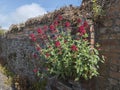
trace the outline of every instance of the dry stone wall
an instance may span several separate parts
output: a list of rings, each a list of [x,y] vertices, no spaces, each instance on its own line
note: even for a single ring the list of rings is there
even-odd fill
[[[30,33],[34,33],[37,29],[38,27],[42,27],[43,25],[47,25],[51,24],[51,23],[58,15],[62,15],[64,19],[68,20],[69,21],[74,21],[76,18],[81,17],[80,7],[76,7],[70,6],[68,7],[64,7],[51,13],[49,13],[41,17],[32,18],[27,21],[23,24],[17,25],[13,25],[11,26],[9,31],[2,37],[1,38],[1,45],[2,51],[0,55],[1,58],[5,58],[6,61],[9,66],[14,73],[20,75],[29,77],[29,79],[31,79],[35,80],[35,76],[34,75],[33,70],[36,66],[37,67],[39,66],[37,65],[40,59],[41,58],[37,57],[36,60],[33,56],[34,53],[37,53],[33,44],[29,39],[29,35]],[[72,18],[69,18],[70,17]]]
[[[52,21],[52,20],[56,18],[57,15],[62,14],[65,19],[66,17],[66,20],[71,20],[75,21],[75,18],[81,16],[81,14],[85,14],[82,16],[84,16],[90,19],[93,18],[90,16],[92,16],[89,10],[91,10],[91,5],[90,1],[92,0],[83,0],[83,3],[81,7],[73,7],[73,6],[61,8],[60,10],[56,10],[55,12],[47,14],[42,17],[38,17],[36,18],[30,19],[23,24],[19,25],[12,25],[15,27],[11,27],[11,29],[0,41],[0,47],[2,47],[0,50],[0,57],[5,59],[6,60],[8,64],[15,73],[18,74],[25,76],[29,76],[30,80],[31,78],[34,80],[33,68],[36,66],[36,62],[39,62],[34,59],[32,54],[35,50],[32,43],[30,42],[28,37],[29,33],[34,32],[37,28],[43,26],[41,25],[47,24],[49,25]],[[99,73],[100,71],[100,76],[95,79],[95,81],[94,86],[92,83],[91,87],[94,87],[94,89],[92,88],[90,89],[89,87],[89,90],[120,90],[120,0],[99,0],[100,5],[104,4],[102,5],[104,6],[103,9],[104,9],[106,13],[104,17],[96,22],[94,26],[95,26],[95,41],[101,44],[101,53],[104,54],[105,58],[105,64],[101,64],[100,66]],[[59,86],[61,85],[60,83]]]
[[[102,23],[101,24],[97,24],[96,27],[96,41],[100,43],[101,45],[101,47],[102,51],[101,51],[104,55],[106,57],[105,64],[102,64],[100,70],[101,75],[98,79],[97,83],[98,87],[97,90],[120,90],[120,22],[119,22],[120,17],[119,13],[120,15],[120,0],[108,0],[115,3],[111,3],[107,5],[110,7],[105,9],[106,13],[106,15],[102,21]]]

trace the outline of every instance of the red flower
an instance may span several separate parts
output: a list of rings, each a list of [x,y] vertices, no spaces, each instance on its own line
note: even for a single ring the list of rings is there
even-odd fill
[[[54,26],[58,26],[58,21],[54,21]]]
[[[50,30],[53,31],[55,30],[55,26],[54,25],[50,25]]]
[[[37,58],[37,54],[33,54],[33,57],[36,58]]]
[[[37,71],[39,70],[35,68],[33,71],[35,73],[39,72]]]
[[[38,28],[37,32],[40,34],[43,34],[43,32],[41,28]]]
[[[61,21],[63,18],[60,14],[58,17],[58,21],[59,19]]]
[[[81,23],[81,19],[78,19],[77,22],[80,23]]]
[[[31,38],[36,36],[32,33],[32,34],[29,35]]]
[[[48,57],[51,55],[48,53],[45,54],[47,58]]]
[[[33,41],[36,41],[36,37],[34,37],[30,39]]]
[[[78,30],[78,32],[79,32],[81,36],[85,34],[86,32],[85,28],[83,27],[85,26],[80,26]]]
[[[42,48],[39,47],[37,47],[36,50],[38,51]]]
[[[84,27],[88,27],[88,24],[86,20],[83,24]]]
[[[76,45],[72,45],[71,48],[72,51],[77,51],[78,49]]]
[[[70,22],[67,21],[65,24],[65,27],[70,27]]]
[[[48,26],[46,25],[44,25],[42,29],[45,31],[49,30],[48,29]]]
[[[56,41],[55,44],[56,47],[59,47],[60,46],[60,42],[58,41]]]
[[[34,33],[30,34],[30,38],[32,41],[36,41],[36,38],[34,34],[32,34]]]

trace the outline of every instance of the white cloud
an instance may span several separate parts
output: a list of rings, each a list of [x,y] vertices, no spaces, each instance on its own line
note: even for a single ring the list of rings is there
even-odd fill
[[[1,17],[0,21],[0,25],[4,28],[7,28],[8,29],[11,24],[19,23],[23,22],[29,18],[34,17],[40,15],[42,15],[46,13],[45,9],[43,8],[39,5],[35,3],[33,3],[29,5],[24,5],[18,8],[13,12],[8,14],[9,15],[0,14],[0,19]]]

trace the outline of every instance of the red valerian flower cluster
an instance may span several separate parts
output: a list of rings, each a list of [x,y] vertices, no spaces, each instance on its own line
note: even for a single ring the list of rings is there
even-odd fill
[[[39,51],[42,49],[40,47],[36,47],[36,50]]]
[[[72,51],[77,51],[78,49],[76,45],[72,45],[71,48]]]
[[[48,29],[48,26],[46,25],[44,25],[42,29],[45,31],[49,30]]]
[[[59,47],[60,46],[60,42],[58,41],[56,41],[55,44],[56,47]]]
[[[84,26],[80,26],[78,30],[78,31],[80,34],[80,36],[84,35],[86,32],[85,27]]]
[[[51,55],[48,53],[45,54],[47,58]]]
[[[56,19],[54,22],[54,26],[57,27],[59,23],[58,22]]]
[[[70,27],[71,23],[70,25],[70,22],[66,21],[68,22],[65,22],[65,27]]]
[[[79,19],[77,21],[78,24],[82,22],[81,21],[83,20]]]
[[[39,72],[38,71],[38,69],[36,68],[32,71],[35,73]]]
[[[39,33],[37,34],[43,34],[43,32],[41,28],[38,28],[37,32]]]
[[[32,41],[36,41],[36,38],[34,34],[32,34],[34,33],[30,34],[30,38]]]
[[[88,24],[86,20],[83,25],[84,27],[88,27]]]
[[[50,27],[49,27],[52,32],[55,30],[55,26],[52,24],[51,23]]]
[[[59,19],[60,21],[63,19],[62,15],[59,15],[58,17],[58,21]]]
[[[37,58],[37,54],[35,52],[33,55],[34,58]]]

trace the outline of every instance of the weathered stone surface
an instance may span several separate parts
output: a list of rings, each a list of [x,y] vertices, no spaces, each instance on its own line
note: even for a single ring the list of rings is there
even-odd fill
[[[35,49],[32,44],[29,40],[28,38],[28,34],[33,32],[39,27],[40,27],[45,24],[49,25],[52,21],[51,17],[53,17],[53,19],[55,19],[57,15],[62,14],[65,19],[67,20],[71,20],[75,21],[75,18],[81,16],[81,13],[84,14],[84,17],[91,18],[92,15],[90,10],[92,9],[91,6],[92,6],[91,1],[92,0],[83,0],[82,8],[78,7],[73,7],[73,6],[61,8],[60,10],[57,10],[52,13],[49,13],[41,17],[38,17],[27,20],[25,23],[17,26],[11,27],[11,31],[9,31],[6,35],[6,37],[2,38],[2,42],[0,39],[0,47],[4,48],[4,50],[0,49],[0,57],[5,57],[8,64],[15,73],[25,76],[27,76],[31,79],[32,77],[33,81],[35,79],[34,77],[33,70],[36,66],[39,60],[39,57],[37,61],[34,59],[32,55],[35,50]],[[100,70],[100,75],[97,79],[96,84],[96,90],[120,90],[120,18],[120,0],[98,0],[100,4],[104,6],[103,9],[105,9],[106,13],[105,17],[102,20],[97,21],[95,31],[98,32],[95,36],[96,39],[97,37],[98,42],[100,42],[102,50],[101,49],[101,54],[104,54],[106,58],[105,63],[100,65],[101,66],[99,72]],[[53,90],[70,90],[72,89],[68,87],[64,84],[59,82],[59,81],[57,82],[59,83],[53,82],[57,84],[54,88]],[[92,44],[94,44],[94,40],[92,40]],[[99,26],[99,21],[101,21],[103,22],[100,22],[101,26],[100,24]],[[95,89],[91,89],[89,90],[93,90]]]
[[[118,80],[117,80],[110,78],[109,81],[111,85],[118,85]]]
[[[119,27],[120,23],[120,19],[116,19],[116,25],[118,25]]]
[[[109,27],[113,25],[113,20],[108,20],[104,22],[104,26],[108,26]]]

